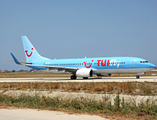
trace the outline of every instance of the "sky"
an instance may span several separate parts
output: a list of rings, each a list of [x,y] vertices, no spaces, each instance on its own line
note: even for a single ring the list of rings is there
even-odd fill
[[[0,60],[0,70],[29,70],[29,68],[10,62],[3,61],[3,59],[8,60],[12,60],[10,53],[13,53],[19,61],[26,61],[22,41],[20,36],[26,35],[38,52],[42,56],[53,59],[78,58],[87,57],[111,57],[124,56],[138,57],[143,58],[156,65],[157,65],[157,59],[156,55],[157,47],[157,1],[155,0],[0,0]]]

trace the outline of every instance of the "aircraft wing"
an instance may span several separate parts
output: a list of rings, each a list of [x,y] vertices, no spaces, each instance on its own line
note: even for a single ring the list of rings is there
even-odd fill
[[[58,71],[63,70],[65,70],[67,72],[75,72],[79,69],[78,68],[70,67],[56,66],[44,65],[38,65],[30,64],[26,64],[26,66],[30,67],[34,67],[32,66],[37,67],[44,67],[49,69],[50,70],[57,69]]]

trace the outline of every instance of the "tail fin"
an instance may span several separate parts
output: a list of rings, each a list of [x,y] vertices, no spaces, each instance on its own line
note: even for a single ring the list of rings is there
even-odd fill
[[[29,62],[37,60],[48,60],[50,59],[40,56],[34,47],[31,43],[26,36],[22,36],[22,38],[24,49],[25,54],[27,62]]]

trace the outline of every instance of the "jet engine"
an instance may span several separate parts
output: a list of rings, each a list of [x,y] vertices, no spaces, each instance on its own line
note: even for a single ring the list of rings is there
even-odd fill
[[[79,77],[92,77],[93,75],[93,70],[91,69],[80,69],[76,71],[76,76]]]

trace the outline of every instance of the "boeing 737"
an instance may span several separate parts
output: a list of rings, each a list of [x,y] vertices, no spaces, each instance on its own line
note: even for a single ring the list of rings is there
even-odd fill
[[[34,70],[39,70],[45,72],[51,73],[66,74],[71,74],[71,79],[75,79],[78,77],[83,77],[83,79],[88,79],[88,77],[92,77],[93,75],[102,76],[111,76],[111,74],[137,74],[136,78],[139,79],[140,75],[144,74],[149,71],[157,67],[154,64],[150,63],[146,60],[141,58],[133,57],[107,57],[91,58],[87,58],[67,59],[51,59],[44,57],[40,56],[34,47],[31,43],[26,36],[22,36],[23,45],[26,58],[26,62],[19,62],[16,58],[11,52],[11,54],[16,64],[20,65],[24,65],[33,69]]]

